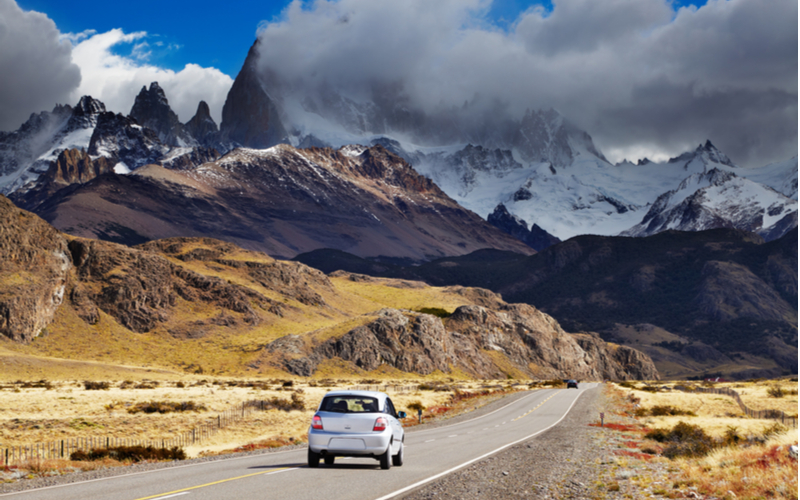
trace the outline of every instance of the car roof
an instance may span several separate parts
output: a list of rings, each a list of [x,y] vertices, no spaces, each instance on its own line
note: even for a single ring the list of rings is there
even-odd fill
[[[337,391],[332,391],[325,394],[324,397],[333,396],[341,396],[345,395],[362,396],[375,397],[373,398],[381,399],[388,398],[388,395],[382,392],[374,391],[348,390],[341,390]]]

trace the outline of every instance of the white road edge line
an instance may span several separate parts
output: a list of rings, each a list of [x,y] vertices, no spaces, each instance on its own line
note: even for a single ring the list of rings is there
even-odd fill
[[[529,439],[550,429],[562,421],[572,408],[584,391],[581,391],[561,418],[546,428],[513,442],[496,449],[443,472],[430,477],[406,487],[383,496],[374,500],[387,500],[425,484],[469,465],[501,451],[507,448]]]
[[[185,491],[187,492],[183,492],[165,496],[159,497],[152,499],[153,500],[162,500],[179,496],[188,494],[191,492]]]

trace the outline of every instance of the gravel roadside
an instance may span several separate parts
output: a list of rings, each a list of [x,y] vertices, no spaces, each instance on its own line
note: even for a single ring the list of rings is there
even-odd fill
[[[624,432],[588,425],[599,421],[599,412],[606,412],[606,423],[632,424],[634,420],[611,414],[614,410],[601,389],[585,392],[564,420],[551,429],[529,440],[421,487],[403,496],[403,500],[458,499],[588,499],[648,498],[671,489],[668,465],[662,462],[648,462],[621,455],[630,439]]]

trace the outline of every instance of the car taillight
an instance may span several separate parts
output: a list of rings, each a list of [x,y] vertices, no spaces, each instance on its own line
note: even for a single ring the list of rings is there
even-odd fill
[[[378,432],[383,431],[386,429],[387,425],[387,419],[384,417],[379,417],[375,422],[373,429],[373,431]]]
[[[312,428],[318,430],[323,430],[323,424],[320,416],[319,415],[315,415],[312,420]]]

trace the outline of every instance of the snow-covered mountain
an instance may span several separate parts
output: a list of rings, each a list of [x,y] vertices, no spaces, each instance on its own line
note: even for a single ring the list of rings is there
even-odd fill
[[[157,82],[153,82],[149,89],[143,88],[135,100],[129,116],[107,112],[103,103],[89,96],[82,97],[76,106],[58,105],[50,112],[35,113],[15,132],[0,132],[0,192],[7,194],[42,188],[36,184],[48,170],[55,168],[60,154],[69,150],[88,152],[91,162],[101,157],[113,162],[115,172],[124,174],[140,166],[166,159],[173,162],[179,157],[179,164],[197,164],[196,159],[211,157],[217,158],[220,154],[211,154],[208,149],[217,146],[224,152],[229,149],[220,145],[219,134],[205,102],[200,101],[196,115],[187,124],[181,124],[169,105],[167,98]]]
[[[59,173],[74,161],[55,162],[62,151],[71,148],[89,152],[83,163],[105,158],[103,165],[86,165],[87,171],[105,172],[111,164],[116,173],[126,173],[153,162],[171,169],[191,168],[242,146],[261,150],[283,142],[299,148],[330,146],[335,149],[356,143],[368,147],[378,145],[408,161],[416,171],[428,177],[459,204],[486,219],[502,205],[518,226],[564,240],[580,234],[618,235],[644,235],[670,228],[689,230],[716,227],[731,227],[757,231],[769,240],[797,226],[797,158],[757,168],[739,168],[709,141],[667,162],[609,163],[586,131],[580,129],[554,109],[530,110],[516,116],[496,103],[483,102],[479,96],[459,107],[422,110],[413,108],[401,85],[373,83],[358,93],[348,93],[325,82],[315,87],[284,82],[258,66],[259,41],[252,48],[226,99],[219,131],[202,101],[191,121],[181,125],[157,82],[139,92],[129,116],[105,112],[104,104],[85,96],[76,107],[58,106],[51,112],[36,113],[16,132],[0,133],[0,191],[7,193],[35,190],[37,202],[53,189],[37,184],[37,179],[72,179]],[[53,168],[52,176],[41,175]]]
[[[89,145],[99,115],[106,111],[103,103],[88,96],[83,96],[74,108],[68,105],[58,105],[50,112],[45,111],[33,114],[19,129],[13,132],[0,132],[0,192],[7,194],[35,180],[56,160],[61,152],[67,149],[87,149]]]
[[[623,232],[623,236],[647,236],[666,230],[697,231],[721,227],[730,227],[758,233],[770,240],[781,237],[797,224],[797,202],[764,185],[739,177],[732,172],[713,168],[705,172],[693,174],[683,180],[677,188],[661,195],[650,208],[641,223]]]
[[[230,117],[223,121],[222,130],[239,131],[238,135],[227,134],[240,142],[250,136],[256,148],[267,138],[285,140],[298,147],[321,146],[340,147],[347,144],[381,145],[409,161],[417,171],[427,176],[462,205],[486,218],[501,204],[512,214],[563,240],[581,234],[617,235],[641,224],[660,195],[675,190],[688,177],[718,169],[769,187],[797,199],[797,159],[757,169],[741,169],[709,141],[667,162],[656,163],[648,160],[610,165],[587,132],[580,129],[554,109],[528,110],[519,118],[498,104],[484,102],[478,97],[457,108],[414,109],[400,84],[371,84],[359,90],[337,88],[328,82],[317,85],[280,81],[277,75],[258,67],[259,42],[255,42],[225,107],[248,105],[251,112],[236,119]],[[730,189],[723,193],[731,198],[724,213],[717,212],[717,227],[752,228],[733,216],[736,205],[743,211],[755,210],[752,200],[744,197],[750,191]],[[765,214],[759,232],[771,234],[772,216]],[[681,227],[711,227],[698,221]],[[767,211],[775,202],[771,201],[761,208]],[[263,129],[269,123],[270,133]]]

